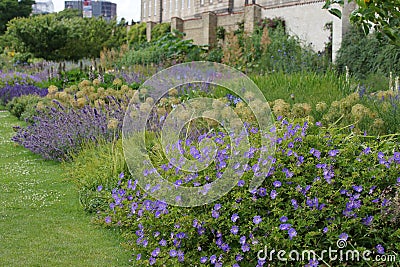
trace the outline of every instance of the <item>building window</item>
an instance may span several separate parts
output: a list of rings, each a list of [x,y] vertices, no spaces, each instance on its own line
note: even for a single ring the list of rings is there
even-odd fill
[[[181,8],[183,11],[184,7],[184,0],[182,0],[181,4]]]
[[[175,0],[175,10],[178,11],[178,0]]]
[[[163,7],[163,12],[165,15],[166,11],[166,0],[164,0],[163,5],[162,9]]]
[[[213,2],[213,0],[209,0],[209,3],[212,4]]]
[[[157,0],[154,0],[154,14],[156,17],[157,13]]]
[[[190,1],[191,0],[188,0],[188,9],[190,9],[190,3],[191,5]]]
[[[204,4],[204,0],[200,0],[200,5],[203,6]]]
[[[146,1],[144,1],[143,10],[143,19],[146,15]]]
[[[172,11],[172,0],[170,0],[169,3],[169,12],[171,15]]]
[[[152,0],[149,1],[148,11],[148,15],[150,18],[151,14],[151,4]]]

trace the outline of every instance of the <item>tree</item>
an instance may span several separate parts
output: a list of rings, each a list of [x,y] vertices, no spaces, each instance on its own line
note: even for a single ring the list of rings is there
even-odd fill
[[[99,57],[100,53],[105,46],[107,48],[119,46],[126,41],[126,29],[125,25],[117,25],[116,21],[108,22],[104,19],[90,18],[85,18],[74,16],[64,16],[67,14],[63,13],[61,14],[53,14],[33,16],[28,18],[15,18],[9,22],[6,34],[8,40],[12,40],[12,47],[19,52],[27,52],[31,53],[36,57],[52,60],[77,60],[83,58],[94,58]]]
[[[393,44],[400,46],[400,0],[354,0],[358,6],[356,10],[351,13],[350,20],[354,23],[362,26],[366,35],[372,30],[375,30],[378,34],[379,39],[385,36],[389,38]],[[335,5],[343,6],[345,0],[327,0],[323,8],[327,9],[331,13],[340,18],[341,16],[341,12]],[[347,2],[353,2],[353,0],[347,0]]]
[[[7,27],[6,28],[7,22],[16,17],[27,17],[31,14],[32,10],[32,5],[36,2],[32,0],[1,0],[0,3],[0,34],[2,34],[6,31]]]

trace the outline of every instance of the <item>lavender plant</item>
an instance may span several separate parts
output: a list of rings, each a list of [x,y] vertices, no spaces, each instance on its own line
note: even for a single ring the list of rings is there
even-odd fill
[[[110,104],[101,108],[97,108],[87,105],[80,109],[67,108],[61,105],[59,102],[55,101],[56,107],[47,107],[43,110],[38,112],[37,116],[33,117],[33,124],[26,127],[18,127],[18,133],[11,139],[35,153],[47,159],[62,161],[70,160],[72,155],[76,153],[88,142],[111,141],[119,137],[120,132],[122,125],[122,119],[124,115],[124,109],[120,102],[110,100]]]
[[[6,105],[9,102],[14,98],[19,97],[25,95],[39,95],[37,96],[43,97],[47,95],[47,91],[48,90],[37,87],[38,86],[23,84],[24,85],[19,84],[16,84],[12,85],[8,85],[2,88],[0,88],[0,104]]]

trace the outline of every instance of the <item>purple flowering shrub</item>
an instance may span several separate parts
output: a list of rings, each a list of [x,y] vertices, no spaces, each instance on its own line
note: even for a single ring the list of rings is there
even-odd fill
[[[230,192],[213,203],[191,208],[175,207],[149,197],[137,184],[137,180],[126,173],[120,175],[118,183],[113,187],[98,185],[97,192],[99,198],[108,198],[108,209],[98,210],[98,223],[121,228],[127,241],[126,246],[132,248],[135,266],[266,266],[273,261],[274,266],[286,266],[287,262],[279,262],[275,254],[272,259],[257,259],[259,250],[285,250],[288,256],[289,251],[296,250],[300,253],[305,249],[311,249],[319,253],[323,250],[336,249],[338,239],[347,241],[348,249],[371,250],[373,255],[398,252],[400,248],[397,213],[393,211],[393,205],[397,205],[400,182],[400,150],[397,136],[374,138],[356,134],[347,130],[310,125],[306,122],[291,122],[279,119],[274,130],[277,134],[275,155],[269,159],[274,163],[265,180],[257,190],[249,192],[248,187],[250,179],[257,170],[257,152],[244,155],[249,158],[248,165],[238,171],[244,171],[242,178]],[[207,180],[207,176],[215,176],[222,161],[229,161],[229,156],[217,157],[211,170],[199,174],[191,180],[191,185],[198,181]],[[290,262],[297,266],[317,266],[324,263],[317,258],[304,261]],[[227,140],[217,134],[212,136],[221,149],[227,145]],[[332,267],[340,264],[338,260],[331,260],[325,256],[324,260]],[[252,131],[249,124],[248,135],[257,135],[257,131]],[[363,266],[364,262],[351,261],[352,265]],[[153,155],[157,155],[158,146],[153,146]]]
[[[45,158],[60,161],[70,160],[72,155],[76,153],[86,144],[92,142],[107,141],[111,141],[117,138],[120,133],[122,125],[122,120],[125,111],[122,104],[113,100],[108,106],[101,108],[97,108],[87,105],[79,109],[68,108],[55,101],[56,106],[48,106],[43,110],[39,110],[36,116],[32,118],[33,123],[25,127],[19,128],[17,133],[12,140],[30,150],[34,153],[38,154]]]
[[[9,85],[11,86],[16,85],[32,85],[38,83],[42,81],[42,78],[36,75],[33,75],[21,72],[4,72],[0,71],[0,88]]]
[[[1,88],[0,89],[0,104],[5,105],[13,99],[24,95],[37,95],[41,97],[43,97],[47,95],[47,89],[43,89],[33,85],[24,85],[17,84],[13,85],[8,85]]]

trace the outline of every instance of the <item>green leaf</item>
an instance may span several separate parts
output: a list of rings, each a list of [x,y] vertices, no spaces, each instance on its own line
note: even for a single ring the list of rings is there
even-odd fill
[[[330,13],[339,18],[341,18],[342,13],[341,12],[340,10],[335,8],[332,8],[328,10]]]

